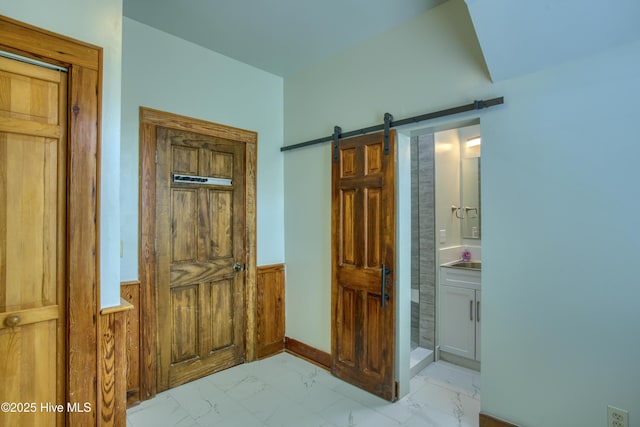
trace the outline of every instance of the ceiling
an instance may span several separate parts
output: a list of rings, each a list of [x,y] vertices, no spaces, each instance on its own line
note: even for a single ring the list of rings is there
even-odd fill
[[[547,0],[525,1],[501,0],[465,0],[486,62],[493,81],[504,80],[544,69],[548,67],[592,54],[640,39],[640,26],[638,22],[640,15],[640,0],[609,0],[605,1],[565,0]]]
[[[124,0],[124,15],[130,18],[250,65],[280,76],[287,76],[357,44],[375,35],[386,31],[442,3],[447,0],[211,0]]]

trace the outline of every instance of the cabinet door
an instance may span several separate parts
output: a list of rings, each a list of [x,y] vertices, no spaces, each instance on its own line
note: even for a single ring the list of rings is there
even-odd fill
[[[481,359],[481,325],[482,317],[481,312],[482,308],[481,299],[481,291],[477,290],[475,291],[476,303],[476,315],[475,319],[476,343],[475,360],[480,361]]]
[[[475,314],[476,310],[475,295],[476,290],[449,286],[441,286],[441,304],[442,308],[441,317],[441,350],[467,358],[474,359],[475,355],[475,341],[476,327]]]

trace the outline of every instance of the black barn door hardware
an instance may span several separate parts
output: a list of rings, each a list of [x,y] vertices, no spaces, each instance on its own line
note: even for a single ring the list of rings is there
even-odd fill
[[[385,153],[388,153],[388,135],[389,129],[405,125],[434,119],[438,118],[491,107],[505,103],[503,97],[498,97],[487,100],[477,100],[469,104],[416,116],[405,119],[394,121],[393,116],[389,113],[385,113],[385,123],[343,133],[341,128],[337,125],[334,129],[334,133],[330,136],[316,139],[296,144],[281,147],[280,152],[288,151],[312,145],[328,142],[333,142],[334,160],[336,162],[337,140],[378,131],[385,130]]]
[[[382,263],[381,270],[381,307],[384,308],[386,303],[390,298],[390,295],[387,293],[386,288],[386,280],[387,275],[391,274],[392,270],[391,269],[387,269],[385,265],[383,264]]]
[[[340,126],[335,126],[334,128],[334,132],[332,136],[333,142],[333,162],[335,163],[339,162],[339,139],[341,135],[342,130]]]
[[[385,113],[384,118],[384,145],[383,154],[389,154],[389,141],[391,124],[393,120],[393,116],[389,113]]]

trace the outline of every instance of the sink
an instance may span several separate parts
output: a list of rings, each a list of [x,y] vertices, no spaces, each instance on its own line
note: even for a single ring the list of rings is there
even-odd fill
[[[481,270],[481,261],[457,261],[453,263],[448,265],[449,267],[460,268],[466,269]]]

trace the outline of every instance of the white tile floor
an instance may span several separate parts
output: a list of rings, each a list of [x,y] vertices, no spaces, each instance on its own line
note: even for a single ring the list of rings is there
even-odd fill
[[[443,362],[432,363],[411,380],[411,393],[397,402],[389,403],[336,378],[326,371],[287,353],[282,353],[270,358],[238,366],[167,391],[127,411],[127,427],[138,427],[352,427],[356,426],[371,427],[478,427],[480,375],[476,372]]]

